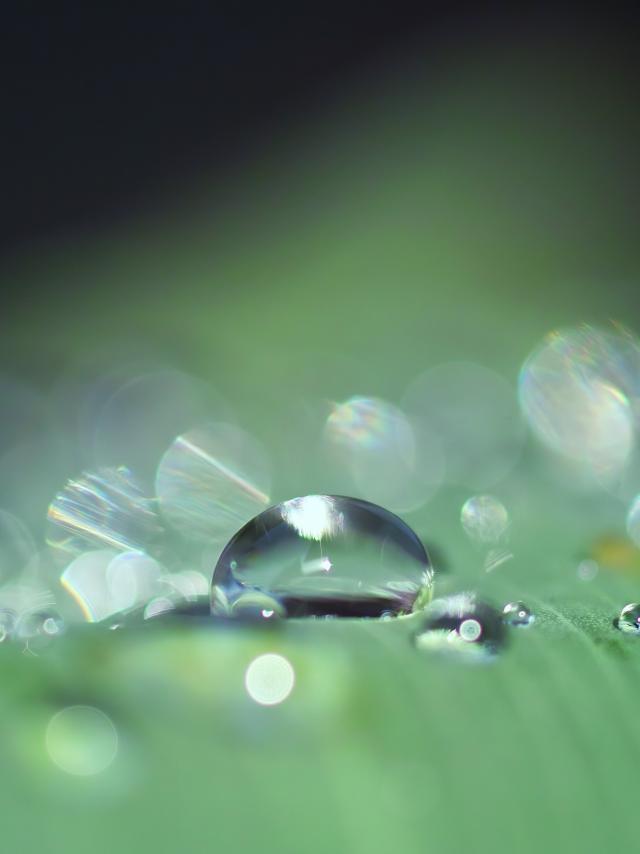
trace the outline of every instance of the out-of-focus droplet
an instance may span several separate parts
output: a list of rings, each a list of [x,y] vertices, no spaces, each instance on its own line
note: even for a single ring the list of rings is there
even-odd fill
[[[364,497],[400,512],[405,512],[418,508],[431,498],[440,486],[444,476],[444,460],[439,440],[421,419],[410,420],[399,408],[388,402],[377,398],[353,397],[342,403],[334,405],[325,425],[325,444],[342,471],[348,473],[351,487]]]
[[[224,542],[248,520],[268,506],[271,480],[271,469],[267,454],[259,443],[238,427],[228,424],[212,423],[184,434],[175,439],[162,458],[156,474],[156,493],[163,514],[170,524],[186,538],[201,541]]]
[[[130,471],[123,467],[103,470],[93,473],[87,472],[77,479],[71,480],[51,504],[48,511],[47,543],[59,553],[63,560],[100,547],[117,549],[125,551],[149,549],[157,542],[163,530],[150,500],[145,497]]]
[[[118,749],[118,734],[110,718],[100,710],[89,706],[77,705],[62,709],[51,718],[47,726],[45,738],[46,748],[51,761],[63,771],[71,775],[86,777],[93,776],[105,771],[113,762],[116,757]]]
[[[632,502],[629,508],[626,520],[626,524],[628,535],[635,544],[640,547],[640,495],[637,495]]]
[[[255,658],[250,664],[245,674],[245,685],[248,695],[255,703],[265,706],[272,706],[280,704],[290,695],[295,683],[295,671],[288,659],[281,655],[273,653],[266,653]]]
[[[106,570],[106,581],[110,603],[113,612],[128,610],[147,601],[158,589],[162,571],[160,564],[154,559],[143,552],[130,551],[118,554],[109,563]]]
[[[410,415],[423,417],[443,446],[447,482],[473,489],[485,489],[494,485],[510,471],[520,457],[524,439],[524,430],[517,403],[515,391],[503,377],[480,365],[464,362],[454,362],[441,365],[429,370],[411,383],[403,399],[402,406]]]
[[[533,432],[541,442],[579,467],[583,473],[602,485],[612,484],[618,478],[628,462],[634,446],[640,387],[640,347],[631,334],[617,327],[598,329],[586,325],[578,328],[551,333],[526,361],[520,372],[519,397],[522,410]]]
[[[507,510],[498,499],[490,495],[478,495],[470,498],[465,502],[461,510],[461,522],[465,532],[471,540],[479,544],[489,545],[494,544],[504,537],[509,525],[509,518]]]
[[[73,560],[63,572],[60,578],[61,584],[79,608],[84,619],[89,622],[97,622],[115,614],[143,604],[158,590],[162,571],[155,560],[140,552],[119,553],[107,548],[83,553]]]
[[[19,615],[16,621],[12,636],[16,640],[23,643],[30,652],[37,654],[50,646],[56,638],[63,634],[65,628],[65,624],[60,615],[52,611],[44,611],[34,610],[25,612]]]
[[[126,378],[102,404],[95,418],[94,437],[95,456],[102,465],[126,465],[140,474],[146,484],[150,484],[162,454],[173,438],[208,420],[229,420],[230,414],[228,406],[216,392],[202,381],[176,370],[158,370]]]
[[[406,613],[428,600],[432,589],[433,573],[425,548],[414,532],[400,519],[381,507],[362,500],[338,496],[312,495],[286,501],[267,510],[249,522],[232,538],[221,555],[213,575],[211,606],[214,615],[231,616],[236,600],[251,591],[263,593],[280,603],[288,616],[380,616],[383,612]]]
[[[12,610],[4,608],[0,610],[0,643],[3,643],[11,639],[19,616]]]
[[[475,661],[486,661],[494,657],[503,648],[506,638],[505,627],[500,613],[490,605],[477,600],[474,594],[460,594],[434,600],[427,606],[422,617],[420,627],[414,637],[415,646],[421,651],[447,654],[464,660]]]
[[[621,611],[615,623],[616,627],[621,631],[626,634],[640,635],[640,604],[636,603],[629,603]]]
[[[519,627],[528,627],[534,622],[535,616],[528,606],[524,603],[520,601],[515,601],[506,604],[503,609],[503,620],[507,625]]]
[[[599,565],[595,560],[585,559],[578,564],[577,575],[580,580],[586,582],[592,581],[598,573],[599,569]]]

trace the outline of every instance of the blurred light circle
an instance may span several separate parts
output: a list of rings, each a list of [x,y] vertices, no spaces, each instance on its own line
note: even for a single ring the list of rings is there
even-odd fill
[[[271,706],[282,703],[290,694],[293,689],[295,681],[295,672],[290,662],[284,657],[278,654],[268,653],[259,656],[252,661],[247,669],[245,676],[245,686],[248,694],[253,701],[260,705]]]
[[[441,365],[427,371],[409,385],[402,402],[404,408],[410,415],[422,417],[441,442],[443,449],[447,482],[476,489],[490,487],[504,477],[518,461],[522,449],[524,434],[515,392],[506,380],[494,372],[478,364],[463,362],[453,362]]]
[[[484,544],[493,544],[503,538],[508,528],[509,522],[508,512],[502,503],[492,495],[479,495],[469,498],[463,505],[461,511],[461,522],[465,532],[473,542]]]
[[[209,419],[224,420],[230,417],[229,408],[225,401],[207,384],[184,373],[173,370],[161,370],[128,379],[105,401],[96,416],[94,429],[96,458],[100,465],[127,465],[151,482],[160,457],[174,437]]]
[[[534,434],[548,448],[579,465],[588,475],[605,484],[618,477],[626,466],[634,449],[640,385],[640,348],[631,334],[617,327],[604,330],[582,325],[578,328],[550,333],[525,362],[520,372],[519,397],[521,408]]]
[[[126,610],[149,600],[157,589],[162,573],[162,568],[156,560],[143,552],[131,551],[116,555],[109,563],[106,570],[106,581],[112,613]]]
[[[62,491],[58,493],[49,506],[47,514],[47,543],[64,561],[83,552],[102,547],[126,550],[141,550],[153,547],[162,534],[162,527],[150,500],[146,497],[131,471],[123,466],[115,468],[104,468],[94,472],[84,472],[80,477],[69,480]]]
[[[627,516],[626,523],[627,531],[630,538],[636,545],[640,547],[640,495],[637,495],[630,505]]]
[[[93,707],[80,705],[63,708],[51,718],[47,726],[45,739],[47,752],[52,762],[66,773],[76,776],[94,776],[106,770],[115,759],[118,749],[118,736],[116,728],[109,717],[101,711]]]
[[[236,426],[224,423],[209,423],[177,437],[163,455],[156,473],[156,494],[163,515],[172,526],[186,537],[201,541],[225,542],[245,523],[270,505],[271,465],[265,449],[250,435]]]
[[[409,419],[400,408],[382,399],[355,396],[343,402],[334,405],[325,425],[324,437],[327,448],[342,470],[347,472],[355,490],[360,496],[398,512],[405,512],[418,508],[433,496],[441,484],[444,476],[444,463],[441,444],[423,419]]]

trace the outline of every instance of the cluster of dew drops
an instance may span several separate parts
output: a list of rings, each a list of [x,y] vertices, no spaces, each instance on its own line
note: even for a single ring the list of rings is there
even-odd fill
[[[355,397],[334,406],[325,423],[324,442],[355,490],[375,503],[338,496],[305,496],[270,506],[270,465],[262,446],[235,424],[222,421],[188,429],[158,450],[142,429],[137,453],[154,458],[152,499],[125,466],[100,469],[71,481],[49,506],[47,545],[60,562],[53,574],[75,606],[75,618],[51,595],[22,593],[19,587],[4,597],[0,611],[0,642],[14,640],[35,655],[63,634],[81,611],[83,620],[115,629],[133,622],[193,614],[274,621],[282,617],[382,616],[413,615],[421,624],[413,639],[418,649],[453,652],[480,659],[490,657],[503,646],[508,631],[531,627],[536,618],[523,601],[508,602],[500,611],[469,592],[432,599],[433,569],[416,535],[393,513],[415,509],[434,496],[448,475],[460,486],[468,475],[499,480],[513,467],[525,443],[518,414],[543,449],[578,473],[585,488],[611,491],[633,467],[640,416],[640,344],[626,329],[582,327],[552,333],[526,358],[519,375],[517,401],[503,379],[480,366],[458,363],[433,368],[409,386],[400,408],[376,398]],[[494,496],[480,493],[466,500],[460,511],[461,528],[481,550],[483,570],[489,573],[511,562],[508,509]],[[138,399],[161,401],[161,421],[191,401],[193,388],[172,374],[170,380],[131,382],[113,397],[119,405],[103,411],[106,438],[127,449],[131,443],[127,406]],[[640,636],[640,604],[630,602],[613,622],[623,634]],[[626,521],[629,540],[640,546],[640,496],[631,496]],[[264,532],[273,528],[283,549],[264,548]],[[584,581],[592,578],[594,561],[584,561],[577,572]],[[459,418],[460,399],[470,411],[468,419]],[[165,521],[175,536],[167,545]],[[183,550],[178,558],[172,549],[178,542]]]

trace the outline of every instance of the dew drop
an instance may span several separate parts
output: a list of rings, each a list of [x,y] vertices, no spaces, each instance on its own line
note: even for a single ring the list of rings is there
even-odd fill
[[[528,627],[535,621],[535,614],[530,610],[526,604],[520,601],[515,601],[506,604],[503,609],[503,620],[507,625],[519,627]]]
[[[363,500],[339,496],[312,495],[286,501],[263,512],[249,522],[232,538],[220,557],[213,575],[211,603],[212,614],[220,616],[235,616],[236,607],[243,613],[245,596],[265,595],[271,604],[265,606],[259,596],[249,608],[259,613],[266,609],[292,617],[317,616],[378,617],[385,613],[401,614],[410,612],[415,605],[429,598],[433,579],[433,572],[426,550],[418,537],[402,520],[381,507]]]
[[[415,647],[420,651],[440,653],[471,661],[491,660],[503,647],[506,637],[504,624],[498,611],[486,603],[477,600],[473,594],[460,594],[435,600],[425,608],[421,626],[414,638]]]
[[[490,495],[478,495],[470,498],[465,502],[461,510],[461,522],[466,534],[473,541],[480,544],[492,544],[498,542],[506,533],[509,523],[509,518],[506,508],[498,499]]]
[[[621,611],[619,616],[615,622],[617,628],[624,633],[631,634],[640,635],[640,604],[636,603],[629,603]]]

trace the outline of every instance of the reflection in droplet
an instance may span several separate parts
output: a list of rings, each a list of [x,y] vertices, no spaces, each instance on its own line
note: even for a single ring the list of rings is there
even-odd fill
[[[504,645],[506,637],[503,621],[498,611],[488,604],[478,601],[473,594],[459,594],[445,598],[436,599],[427,606],[422,617],[420,627],[414,638],[415,645],[420,651],[442,653],[470,661],[487,661],[494,657]]]
[[[485,489],[494,485],[512,469],[520,455],[524,438],[524,432],[517,404],[515,391],[501,376],[480,365],[464,362],[454,362],[438,366],[428,371],[411,383],[403,400],[403,407],[409,414],[423,417],[443,446],[447,482],[475,489]]]
[[[45,739],[47,752],[52,762],[66,773],[76,776],[94,776],[106,770],[115,759],[118,749],[118,735],[115,727],[110,718],[100,710],[89,706],[77,705],[62,709],[51,718],[47,726]]]
[[[422,419],[410,420],[399,408],[388,402],[377,398],[353,397],[342,403],[334,405],[325,425],[325,443],[341,469],[349,473],[351,485],[364,497],[398,511],[414,510],[429,500],[441,485],[444,475],[444,461],[440,442]]]
[[[506,533],[509,523],[509,518],[506,508],[498,499],[490,495],[478,495],[470,498],[465,502],[461,510],[461,523],[466,533],[472,541],[481,544],[493,544],[498,542]]]
[[[156,474],[156,492],[163,514],[173,527],[187,537],[207,541],[224,542],[243,524],[269,504],[270,466],[266,452],[253,438],[237,427],[228,424],[216,423],[192,430],[176,438],[162,458]]]
[[[629,634],[640,635],[640,604],[636,603],[629,603],[621,610],[620,614],[615,622],[616,627],[625,634]]]
[[[286,616],[286,610],[283,604],[276,598],[258,590],[249,590],[241,594],[230,606],[230,616],[235,618],[262,621],[276,621]]]
[[[295,683],[295,673],[292,665],[286,658],[278,654],[268,653],[256,657],[250,664],[245,674],[245,686],[248,694],[253,701],[260,705],[269,706],[280,704],[290,695]]]
[[[416,535],[402,520],[380,507],[362,500],[337,496],[308,496],[290,500],[265,511],[245,525],[230,541],[220,557],[213,576],[211,607],[215,615],[232,616],[234,602],[249,591],[260,591],[280,604],[288,616],[380,616],[383,612],[406,613],[429,599],[434,574],[424,547]]]
[[[157,540],[161,533],[161,526],[149,500],[145,497],[128,468],[103,469],[95,473],[86,472],[77,480],[70,480],[62,492],[58,494],[49,507],[47,537],[48,544],[60,552],[66,560],[83,552],[102,547],[126,550],[140,550],[148,548]]]
[[[578,328],[551,333],[526,361],[520,372],[519,394],[522,410],[536,436],[550,449],[578,465],[585,474],[604,484],[612,483],[627,464],[634,445],[634,422],[637,416],[640,369],[640,348],[631,334],[617,327],[604,330],[584,325]]]
[[[535,616],[528,606],[524,603],[520,601],[515,601],[506,604],[503,609],[503,620],[507,625],[519,627],[528,627],[534,622]]]

